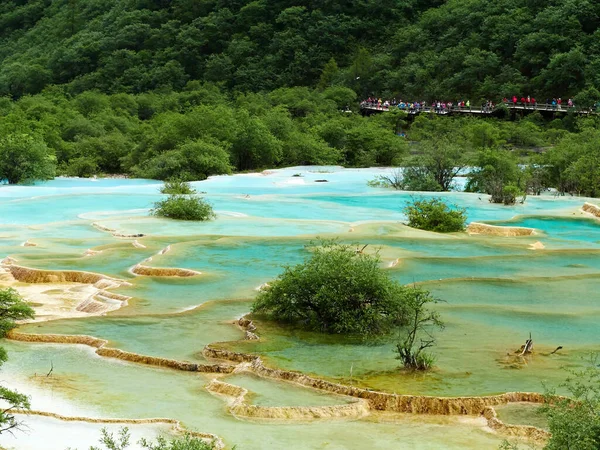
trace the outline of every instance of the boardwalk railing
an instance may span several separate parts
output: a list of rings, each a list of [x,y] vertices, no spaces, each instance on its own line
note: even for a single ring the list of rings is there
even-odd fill
[[[567,113],[572,111],[578,114],[598,114],[598,110],[592,108],[584,109],[580,109],[573,106],[569,107],[564,105],[540,104],[525,104],[518,102],[516,104],[511,102],[507,103],[502,103],[493,107],[479,106],[481,107],[471,106],[464,106],[452,105],[451,107],[439,108],[428,105],[413,107],[406,106],[402,107],[398,105],[392,106],[380,106],[374,103],[363,102],[361,105],[361,110],[365,110],[377,112],[388,111],[396,109],[407,112],[408,114],[433,113],[443,115],[454,113],[479,114],[482,115],[491,115],[495,112],[499,111],[501,107],[505,107],[510,111],[545,111]]]

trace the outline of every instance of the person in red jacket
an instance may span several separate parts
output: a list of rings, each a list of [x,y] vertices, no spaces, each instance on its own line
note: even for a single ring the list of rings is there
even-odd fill
[[[514,94],[512,98],[513,105],[516,105],[517,101],[517,98]]]

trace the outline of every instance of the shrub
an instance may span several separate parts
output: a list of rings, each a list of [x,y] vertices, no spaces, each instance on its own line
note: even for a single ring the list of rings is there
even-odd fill
[[[151,212],[155,216],[181,220],[185,220],[204,221],[216,218],[211,204],[205,201],[202,197],[173,194],[166,199],[156,202]]]
[[[186,195],[195,194],[196,190],[191,186],[189,182],[184,181],[180,179],[171,179],[173,180],[166,181],[160,189],[160,193],[165,194],[177,194]]]
[[[404,302],[405,288],[389,278],[386,272],[379,267],[380,261],[378,255],[368,255],[352,246],[338,243],[334,241],[321,241],[319,246],[314,248],[311,256],[302,263],[292,267],[286,267],[284,272],[267,288],[260,292],[253,306],[253,312],[276,321],[297,325],[306,329],[328,333],[360,335],[364,337],[386,333],[394,326],[404,323],[407,316],[407,309]]]
[[[464,230],[466,221],[466,210],[455,205],[451,207],[444,202],[441,198],[434,198],[427,200],[414,200],[405,207],[404,211],[408,218],[408,226],[428,231],[441,232],[455,232]]]
[[[569,398],[556,395],[552,390],[547,393],[547,402],[541,409],[548,419],[548,426],[551,436],[545,448],[549,450],[555,450],[571,448],[581,450],[595,450],[600,448],[600,368],[597,356],[593,356],[589,367],[582,370],[570,370],[570,375],[560,387],[568,392]]]
[[[160,436],[153,442],[142,438],[138,443],[143,449],[150,450],[213,450],[216,446],[212,443],[207,442],[201,438],[195,437],[187,433],[182,437],[167,440],[164,436]],[[128,428],[124,427],[119,430],[117,437],[105,428],[101,430],[102,435],[99,442],[104,446],[103,448],[91,446],[89,450],[125,450],[129,448],[131,443],[131,436]]]

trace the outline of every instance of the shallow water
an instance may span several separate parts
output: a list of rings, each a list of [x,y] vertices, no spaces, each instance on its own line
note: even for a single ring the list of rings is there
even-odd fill
[[[543,414],[541,414],[537,405],[523,404],[517,403],[515,404],[503,405],[495,407],[499,419],[508,424],[525,425],[533,426],[544,429],[548,428],[547,420]]]
[[[94,408],[88,414],[93,417],[141,418],[164,417],[175,417],[190,429],[214,433],[223,437],[228,444],[251,450],[291,448],[304,449],[395,448],[401,443],[413,448],[440,449],[478,448],[495,449],[500,443],[500,438],[483,430],[481,421],[463,423],[443,417],[438,419],[424,417],[421,421],[409,416],[391,415],[380,421],[373,417],[360,420],[343,420],[281,423],[266,421],[244,421],[236,419],[228,413],[224,401],[204,389],[210,377],[164,369],[153,368],[100,358],[84,347],[14,343],[9,341],[6,346],[12,357],[3,369],[5,375],[22,385],[26,383],[43,388],[52,395],[63,398],[77,407]],[[265,384],[260,392],[271,397],[281,392],[281,383],[276,383],[271,392]],[[55,368],[51,379],[44,377],[52,360]],[[90,432],[90,442],[95,442],[96,434]],[[37,408],[35,396],[31,407]]]
[[[23,326],[22,332],[90,335],[108,340],[111,347],[151,356],[203,362],[202,348],[210,343],[262,355],[267,364],[365,387],[401,393],[437,395],[484,395],[512,391],[543,391],[542,380],[554,386],[566,377],[563,368],[581,366],[589,352],[600,350],[598,285],[600,278],[600,223],[578,211],[586,199],[530,196],[525,204],[508,207],[490,204],[484,196],[454,192],[439,195],[467,209],[469,221],[536,228],[536,236],[513,238],[420,232],[403,226],[403,207],[415,194],[367,187],[366,182],[386,169],[346,170],[336,167],[298,167],[256,174],[216,177],[193,185],[213,203],[219,218],[210,223],[189,223],[148,217],[148,210],[159,197],[160,183],[150,180],[98,180],[60,179],[31,186],[3,186],[0,190],[0,257],[11,256],[21,265],[41,269],[90,271],[126,280],[132,284],[114,291],[132,297],[126,306],[105,316],[62,320]],[[7,342],[11,360],[3,369],[3,377],[26,391],[41,399],[38,408],[55,412],[131,418],[161,416],[179,419],[192,429],[215,433],[241,448],[417,448],[497,448],[500,438],[482,431],[480,423],[460,422],[456,419],[377,415],[356,421],[338,420],[299,424],[238,421],[229,414],[224,401],[203,389],[211,377],[102,359],[83,346]],[[398,368],[393,337],[371,345],[258,324],[262,342],[236,341],[244,336],[233,321],[249,311],[257,287],[309,255],[309,246],[318,236],[367,247],[367,251],[378,251],[391,276],[403,283],[422,283],[444,302],[437,306],[447,326],[438,336],[436,370],[424,375],[404,374]],[[264,406],[312,406],[338,404],[341,398],[247,375],[230,375],[223,380],[250,389],[252,402]],[[135,276],[129,269],[141,262],[152,267],[179,267],[197,270],[202,274],[189,278]],[[523,360],[513,354],[532,332],[537,353]],[[124,234],[146,234],[134,239],[146,249],[133,246],[134,238],[120,238],[94,227],[92,222]],[[55,368],[52,381],[32,376],[47,373],[51,360]],[[94,443],[97,429],[76,426]],[[45,436],[50,427],[38,419],[40,433]],[[544,250],[529,249],[537,240],[545,246]],[[554,355],[547,355],[559,345],[564,348]],[[84,256],[88,248],[102,253]],[[26,240],[37,246],[21,246]],[[40,448],[28,443],[21,448]]]

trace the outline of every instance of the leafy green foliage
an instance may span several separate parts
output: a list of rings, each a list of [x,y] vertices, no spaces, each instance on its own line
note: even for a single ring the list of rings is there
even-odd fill
[[[190,195],[172,194],[166,199],[156,202],[151,212],[155,216],[179,220],[207,221],[216,218],[211,205],[201,197]]]
[[[544,155],[543,162],[548,178],[548,184],[556,186],[559,191],[595,197],[600,195],[600,132],[594,123],[583,122],[583,129],[580,133],[565,136],[556,146]]]
[[[140,443],[144,449],[151,450],[210,450],[214,449],[214,446],[199,438],[195,437],[190,434],[186,434],[181,438],[169,440],[161,436],[158,437],[155,443],[151,443],[144,439],[141,440]]]
[[[276,321],[296,325],[309,330],[335,334],[348,334],[366,337],[389,332],[394,326],[405,322],[408,310],[404,300],[406,289],[396,282],[391,280],[385,271],[380,268],[378,255],[369,255],[352,246],[329,241],[322,241],[312,248],[312,254],[305,262],[292,267],[286,267],[283,273],[265,289],[259,293],[253,306],[253,313]]]
[[[518,161],[514,153],[504,150],[483,149],[477,154],[475,162],[476,169],[469,174],[469,179],[466,188],[467,191],[485,193],[490,195],[490,202],[495,203],[503,203],[506,205],[510,205],[514,204],[519,196],[524,197],[527,179],[526,174],[518,165]]]
[[[453,174],[467,163],[470,150],[528,149],[555,146],[561,150],[542,163],[544,184],[565,192],[600,196],[594,174],[595,157],[580,158],[572,135],[580,134],[587,128],[574,114],[548,123],[538,114],[515,122],[480,119],[416,117],[410,126],[405,113],[396,110],[369,118],[341,111],[357,108],[357,100],[370,95],[408,100],[470,99],[473,105],[484,99],[498,100],[504,96],[536,95],[539,104],[552,97],[574,98],[577,106],[590,108],[599,102],[600,47],[595,42],[600,12],[595,3],[462,0],[411,2],[297,2],[218,2],[122,0],[90,1],[8,0],[0,6],[0,175],[11,183],[51,178],[56,170],[61,174],[86,177],[101,174],[122,174],[159,179],[201,180],[211,175],[299,164],[342,164],[355,167],[406,165],[404,189],[449,190]],[[524,193],[530,189],[525,170],[514,181],[472,183],[472,191],[492,192],[493,201],[511,202],[515,186]],[[394,134],[405,130],[411,142]]]
[[[431,172],[427,167],[411,165],[406,167],[403,172],[401,183],[397,184],[398,188],[409,191],[424,191],[437,192],[442,190],[442,188],[436,180]],[[415,161],[410,164],[419,164]]]
[[[146,450],[211,450],[215,448],[213,444],[207,442],[188,433],[186,433],[183,437],[179,438],[170,439],[160,436],[154,442],[143,439],[139,440],[139,445]],[[116,437],[105,428],[101,430],[102,435],[99,442],[103,445],[105,450],[124,450],[129,448],[131,437],[128,427],[121,428]],[[103,450],[102,448],[92,446],[89,450]]]
[[[451,207],[440,198],[433,198],[428,200],[424,199],[419,200],[415,199],[406,205],[404,212],[408,219],[408,226],[428,231],[439,232],[452,232],[463,231],[465,227],[466,217],[466,210],[455,206]]]
[[[11,288],[4,289],[0,289],[0,338],[5,337],[8,332],[16,326],[16,322],[14,321],[33,318],[34,314],[33,310],[22,298],[17,291]]]
[[[0,338],[5,337],[8,332],[16,326],[15,321],[32,318],[34,317],[34,311],[22,298],[17,291],[11,288],[0,289]],[[0,434],[4,432],[14,430],[19,428],[21,424],[10,411],[13,409],[27,409],[31,406],[27,396],[0,386],[0,400],[9,407],[3,407],[0,411]],[[0,365],[6,361],[8,357],[4,348],[0,347]]]
[[[584,450],[593,450],[600,447],[600,371],[597,358],[592,358],[592,366],[583,370],[571,372],[571,376],[560,386],[569,393],[569,398],[559,396],[552,390],[547,395],[547,403],[541,410],[548,418],[548,424],[551,437],[545,448],[549,450],[572,448]]]
[[[54,177],[55,169],[54,157],[43,140],[25,135],[13,134],[0,138],[0,179],[5,179],[10,184],[38,180],[46,180]]]
[[[444,138],[436,138],[432,136],[427,140],[421,142],[420,154],[413,159],[409,164],[409,170],[405,174],[405,185],[404,189],[409,190],[440,191],[446,191],[450,190],[455,176],[463,169],[466,160],[464,156],[464,149],[457,143]]]
[[[174,194],[187,195],[194,194],[197,192],[189,183],[182,180],[177,179],[173,179],[165,182],[164,186],[160,188],[160,193],[170,195]]]
[[[403,2],[294,2],[222,2],[109,0],[98,2],[75,0],[61,2],[8,0],[0,7],[0,94],[18,97],[40,93],[50,85],[63,85],[73,94],[89,91],[137,93],[183,89],[189,81],[221,82],[227,89],[243,92],[271,91],[281,87],[318,85],[320,89],[342,85],[364,97],[372,93],[402,94],[406,98],[469,98],[473,101],[493,96],[502,97],[536,92],[540,99],[559,95],[565,98],[597,87],[600,50],[594,42],[599,25],[600,7],[594,2],[551,2],[503,0],[493,3],[482,0]]]
[[[424,350],[434,347],[436,340],[432,333],[436,329],[443,329],[444,325],[440,318],[439,313],[429,310],[428,305],[440,301],[435,298],[427,291],[417,287],[413,287],[406,290],[405,300],[406,304],[411,312],[406,325],[401,329],[399,338],[396,347],[397,359],[401,360],[405,369],[414,370],[428,370],[432,368],[435,361],[434,356]]]

